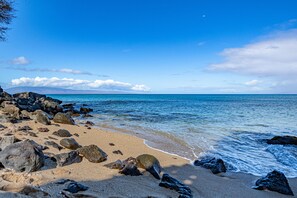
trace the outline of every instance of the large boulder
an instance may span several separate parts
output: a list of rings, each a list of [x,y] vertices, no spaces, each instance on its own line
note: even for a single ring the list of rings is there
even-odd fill
[[[1,152],[0,153],[0,161],[5,168],[9,168],[19,172],[31,172],[39,170],[43,165],[44,163],[44,155],[39,145],[32,140],[26,140],[12,144],[8,146]]]
[[[81,148],[78,149],[79,154],[83,156],[89,161],[93,163],[99,163],[104,161],[107,160],[107,154],[97,146],[95,145],[88,145],[90,146],[85,146]]]
[[[267,140],[268,145],[269,144],[276,144],[289,145],[287,144],[293,145],[297,145],[297,137],[295,136],[276,136],[272,138],[273,139]]]
[[[194,163],[195,166],[201,166],[207,169],[210,169],[214,175],[219,173],[226,172],[226,170],[227,170],[223,160],[221,159],[214,158],[210,157],[206,157],[206,158],[199,160],[195,160]]]
[[[62,167],[62,166],[66,166],[74,163],[80,163],[82,160],[82,158],[77,151],[72,151],[68,153],[66,153],[58,154],[54,156],[53,157],[57,164],[57,166]]]
[[[4,108],[3,107],[3,111],[9,115],[9,116],[13,118],[20,119],[20,109],[16,106],[12,104],[6,104]]]
[[[176,179],[172,177],[168,174],[164,174],[160,183],[159,182],[159,186],[171,189],[176,191],[181,195],[178,197],[188,198],[192,198],[193,196],[190,188]]]
[[[67,130],[63,129],[59,129],[58,131],[53,132],[53,135],[60,137],[70,137],[73,135]]]
[[[73,150],[75,150],[81,147],[76,141],[74,138],[65,138],[60,140],[60,144],[66,148]]]
[[[254,188],[258,190],[263,190],[267,189],[269,190],[278,192],[282,194],[289,195],[294,195],[289,185],[288,181],[283,173],[275,170],[266,175],[266,176],[261,178],[256,181],[256,185]]]
[[[157,179],[161,179],[160,175],[161,171],[162,167],[161,169],[160,163],[157,158],[151,155],[147,154],[142,154],[144,155],[140,155],[136,158],[137,164],[137,166],[144,169],[149,172]]]
[[[58,113],[54,116],[53,120],[54,122],[64,124],[74,125],[75,123],[73,119],[68,115],[64,113]]]
[[[42,124],[46,125],[50,125],[51,123],[46,113],[41,110],[38,110],[34,112],[34,113],[36,117],[35,116],[35,121],[36,121]]]

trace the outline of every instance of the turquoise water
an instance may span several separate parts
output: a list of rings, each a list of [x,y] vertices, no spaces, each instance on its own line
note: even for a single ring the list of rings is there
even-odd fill
[[[114,131],[134,134],[145,139],[147,144],[153,147],[188,158],[192,160],[205,155],[213,155],[221,158],[227,162],[230,171],[249,173],[261,176],[274,169],[282,171],[289,177],[297,177],[297,146],[267,145],[265,139],[278,135],[297,135],[297,95],[51,95],[52,97],[60,99],[66,103],[76,103],[77,107],[85,104],[94,109],[91,120],[95,122],[98,127]]]

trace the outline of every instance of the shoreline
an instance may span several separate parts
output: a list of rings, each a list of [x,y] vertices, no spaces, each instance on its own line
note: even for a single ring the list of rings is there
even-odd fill
[[[73,164],[66,166],[53,169],[48,169],[30,173],[30,178],[35,181],[29,184],[40,186],[46,191],[51,189],[51,193],[55,194],[59,193],[60,188],[53,187],[52,183],[59,179],[66,178],[73,179],[89,186],[90,188],[87,193],[93,196],[106,197],[114,196],[123,197],[137,197],[136,195],[143,197],[149,196],[162,197],[176,197],[179,195],[174,191],[159,187],[158,181],[145,171],[142,170],[143,176],[132,177],[119,174],[118,171],[107,169],[104,165],[119,159],[123,160],[129,157],[136,157],[140,154],[146,153],[154,155],[160,162],[165,172],[170,174],[190,187],[194,197],[252,197],[288,197],[272,191],[258,191],[251,188],[258,177],[249,174],[228,172],[220,175],[213,175],[209,170],[192,165],[190,161],[179,156],[162,151],[151,147],[146,144],[144,139],[128,134],[106,131],[95,128],[89,129],[80,125],[74,125],[54,124],[47,126],[31,121],[22,121],[21,123],[15,124],[4,124],[9,127],[30,126],[35,132],[38,127],[47,127],[50,131],[46,133],[37,132],[35,137],[20,135],[21,133],[15,131],[14,135],[19,138],[32,139],[38,143],[43,144],[44,139],[50,136],[57,138],[51,134],[58,129],[64,129],[69,130],[72,134],[76,133],[80,136],[74,138],[82,145],[88,145],[93,144],[97,145],[109,155],[107,161],[100,163],[90,163],[85,159],[80,163]],[[2,179],[4,175],[10,174],[10,181],[15,180],[24,181],[23,184],[27,184],[28,178],[28,174],[25,173],[1,172]],[[297,178],[292,179],[288,179],[292,189],[296,195],[297,183]],[[46,152],[59,153],[67,152],[66,148],[61,151],[50,148]],[[112,153],[113,150],[121,150],[124,155],[117,155]],[[17,183],[5,181],[7,186],[15,186]],[[119,184],[124,186],[124,191],[122,188],[118,189]],[[114,147],[110,146],[109,143],[115,143]],[[99,195],[99,190],[102,196]]]

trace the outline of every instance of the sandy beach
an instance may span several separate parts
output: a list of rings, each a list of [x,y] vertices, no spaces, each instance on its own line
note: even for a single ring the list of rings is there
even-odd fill
[[[73,134],[77,133],[80,137],[75,137],[76,141],[83,146],[92,144],[96,145],[108,154],[107,160],[100,163],[92,163],[85,159],[81,163],[77,163],[62,167],[55,168],[51,167],[43,167],[40,171],[29,173],[18,173],[8,170],[1,170],[1,190],[17,192],[25,185],[31,185],[36,186],[48,193],[53,197],[60,197],[59,192],[63,189],[63,185],[57,185],[53,183],[60,179],[71,179],[81,183],[90,188],[83,193],[97,197],[178,197],[178,193],[172,190],[159,187],[159,181],[157,180],[144,170],[142,176],[126,176],[118,173],[118,170],[110,169],[103,166],[119,159],[123,160],[129,157],[136,157],[142,154],[151,154],[157,158],[163,168],[163,173],[168,173],[172,176],[190,187],[194,197],[287,197],[276,192],[255,190],[251,188],[254,184],[257,178],[251,175],[235,173],[226,173],[218,175],[212,174],[210,170],[193,166],[188,160],[150,148],[144,144],[144,140],[130,135],[105,131],[94,128],[90,129],[82,125],[77,125],[53,124],[46,127],[50,130],[47,132],[36,132],[38,127],[45,127],[44,125],[30,121],[23,121],[17,124],[3,123],[8,128],[0,132],[2,135],[8,132],[14,134],[19,140],[31,139],[40,144],[43,145],[45,141],[50,139],[58,143],[60,138],[51,134],[59,129],[65,129],[69,131]],[[30,126],[37,137],[33,137],[16,130],[23,126]],[[69,151],[66,149],[59,150],[51,147],[43,152],[56,154]],[[297,179],[289,179],[290,186],[296,195]],[[124,155],[112,153],[116,150],[120,150]]]

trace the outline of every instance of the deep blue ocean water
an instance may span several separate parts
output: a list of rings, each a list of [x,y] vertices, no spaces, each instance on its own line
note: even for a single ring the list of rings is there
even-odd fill
[[[297,135],[297,95],[49,95],[66,103],[76,103],[77,108],[84,104],[94,109],[93,118],[87,119],[94,121],[98,127],[117,132],[130,133],[145,139],[147,144],[155,148],[182,156],[192,160],[207,155],[217,156],[227,162],[230,171],[249,173],[259,176],[265,175],[270,171],[276,169],[282,171],[289,177],[297,177],[297,146],[268,145],[264,140],[277,135]]]

